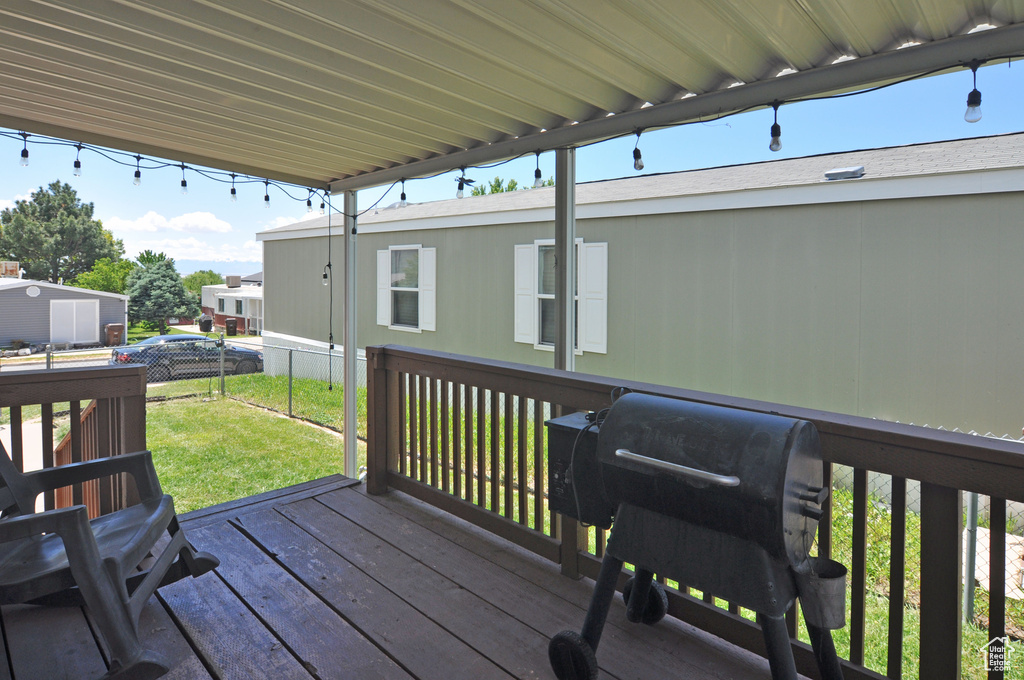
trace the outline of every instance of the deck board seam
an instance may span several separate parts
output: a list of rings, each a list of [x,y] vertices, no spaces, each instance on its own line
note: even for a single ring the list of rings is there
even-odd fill
[[[167,614],[170,620],[186,643],[191,649],[204,668],[210,675],[212,680],[223,680],[223,677],[219,670],[213,662],[203,651],[192,637],[188,633],[174,611],[168,604],[158,589],[155,593],[157,603]]]
[[[225,521],[305,588],[308,592],[319,600],[355,631],[412,678],[416,678],[416,674],[377,641],[370,631],[366,630],[348,617],[300,575],[293,570],[289,565],[279,558],[277,553],[263,543],[243,526],[237,523],[237,518]],[[330,547],[311,534],[301,525],[283,513],[277,506],[263,509],[272,511],[304,533],[341,559],[346,559]],[[353,568],[359,569],[354,564]]]
[[[515,677],[514,673],[506,668],[486,649],[481,649],[441,622],[434,613],[415,605],[398,592],[393,587],[359,565],[354,563],[329,545],[325,543],[314,535],[309,535],[326,549],[403,602],[411,609],[430,621],[440,629],[503,671],[510,677]],[[302,500],[317,501],[321,507],[370,535],[379,538],[376,534],[349,519],[313,497]],[[433,571],[455,586],[462,588],[448,576],[438,571],[384,539],[379,539],[403,553],[412,560]],[[483,603],[493,607],[513,620],[519,621],[476,593],[466,590]],[[276,507],[275,509],[280,515],[306,533],[309,534],[300,524]],[[609,680],[616,680],[615,676],[608,675]],[[402,668],[415,677],[403,664]],[[532,630],[537,630],[527,625]],[[305,581],[301,581],[308,586]]]

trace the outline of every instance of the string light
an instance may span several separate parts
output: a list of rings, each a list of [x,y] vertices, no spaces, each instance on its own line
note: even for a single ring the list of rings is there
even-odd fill
[[[140,154],[135,156],[136,162],[136,169],[134,173],[133,185],[138,186],[141,184],[141,171],[140,166],[142,158]]]
[[[309,189],[306,203],[307,209],[307,213],[312,213],[312,189]]]
[[[269,185],[269,180],[264,179],[265,187],[264,206],[265,210],[270,208]]]
[[[464,196],[464,188],[468,185],[470,186],[476,181],[465,177],[466,166],[462,166],[460,169],[461,173],[459,178],[456,180],[458,184],[456,195],[457,199],[462,199]]]
[[[230,198],[231,202],[237,202],[237,191],[235,186],[236,174],[231,172],[231,179]]]
[[[541,171],[539,167],[539,161],[540,153],[539,149],[536,153],[536,167],[534,175],[535,176],[535,180],[533,184],[533,188],[541,188],[543,185],[542,175]]]
[[[324,216],[325,212],[325,203],[322,199],[320,203],[319,214]]]
[[[19,164],[24,167],[29,165],[29,152],[27,148],[27,140],[30,134],[23,132],[19,133],[23,137],[24,145],[21,151]]]
[[[771,127],[771,140],[768,148],[773,152],[777,152],[781,150],[782,146],[781,139],[781,126],[778,124],[777,119],[778,110],[780,106],[780,102],[777,101],[772,104],[774,111],[774,121]]]
[[[187,181],[185,178],[185,173],[186,167],[183,162],[180,166],[182,171],[181,190],[181,195],[188,195],[188,190]]]
[[[324,286],[329,286],[329,271],[332,267],[331,263],[329,262],[324,266],[322,278],[322,282]]]
[[[976,85],[977,68],[981,65],[976,61],[970,63],[973,79],[973,89],[969,94],[967,100],[967,107],[964,120],[969,123],[975,123],[981,120],[982,116],[981,107],[981,94]]]
[[[405,207],[408,205],[407,198],[405,190],[405,179],[402,179],[401,182],[402,188],[400,196],[399,207]]]
[[[633,153],[633,157],[634,161],[633,166],[635,171],[642,171],[644,168],[644,163],[642,159],[642,155],[640,149],[638,148],[640,137],[643,131],[638,129],[635,133],[637,138]]]
[[[73,164],[73,175],[80,177],[82,173],[81,168],[81,163],[79,157],[82,148],[82,144],[76,144],[76,158]]]

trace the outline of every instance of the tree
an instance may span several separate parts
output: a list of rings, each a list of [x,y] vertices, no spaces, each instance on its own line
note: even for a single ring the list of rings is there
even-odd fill
[[[199,303],[186,289],[171,260],[161,260],[137,269],[129,276],[128,287],[129,302],[128,311],[129,318],[134,321],[145,321],[158,326],[161,334],[165,332],[165,322],[168,317],[196,317],[200,311]]]
[[[220,284],[224,283],[224,279],[222,275],[211,270],[202,270],[194,272],[183,277],[183,282],[186,289],[197,297],[201,297],[201,290],[203,286]]]
[[[31,195],[31,200],[18,200],[14,207],[0,211],[0,259],[19,261],[29,278],[54,282],[69,281],[90,270],[97,260],[105,257],[117,261],[124,253],[123,243],[102,227],[101,222],[93,219],[94,204],[81,202],[70,185],[55,181],[45,189],[41,187]]]
[[[506,185],[500,177],[496,177],[487,185],[481,185],[473,187],[471,195],[476,196],[514,191],[518,190],[518,182],[514,179],[510,179]]]
[[[73,281],[73,285],[83,288],[120,294],[125,294],[127,287],[127,277],[138,267],[135,263],[126,259],[122,259],[114,261],[109,258],[101,258],[95,262],[91,270],[78,275]]]
[[[174,260],[162,252],[158,253],[154,253],[152,250],[146,249],[140,253],[136,258],[136,262],[141,266],[145,267],[158,262],[170,261],[173,266]]]

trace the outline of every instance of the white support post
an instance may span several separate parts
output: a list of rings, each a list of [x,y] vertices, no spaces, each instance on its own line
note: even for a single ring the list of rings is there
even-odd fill
[[[358,395],[356,321],[357,317],[356,300],[356,238],[357,228],[355,215],[357,211],[357,195],[355,191],[346,191],[344,195],[345,232],[344,243],[344,347],[343,370],[344,390],[343,394],[344,426],[344,474],[352,479],[358,477],[357,403]]]
[[[555,205],[556,307],[555,368],[571,371],[575,370],[575,290],[576,284],[575,241],[575,148],[556,149]]]

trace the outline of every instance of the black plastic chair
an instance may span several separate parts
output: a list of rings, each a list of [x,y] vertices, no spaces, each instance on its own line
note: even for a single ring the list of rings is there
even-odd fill
[[[103,680],[148,680],[163,675],[169,669],[160,657],[143,649],[138,636],[138,620],[143,607],[157,588],[189,575],[197,576],[219,566],[215,556],[194,550],[179,527],[172,498],[161,491],[149,450],[25,473],[19,472],[0,444],[0,604],[85,605],[109,650],[109,669]],[[84,505],[80,505],[35,513],[36,498],[44,492],[126,472],[133,477],[141,499],[140,503],[91,520]],[[147,569],[140,567],[166,534],[169,538]]]

